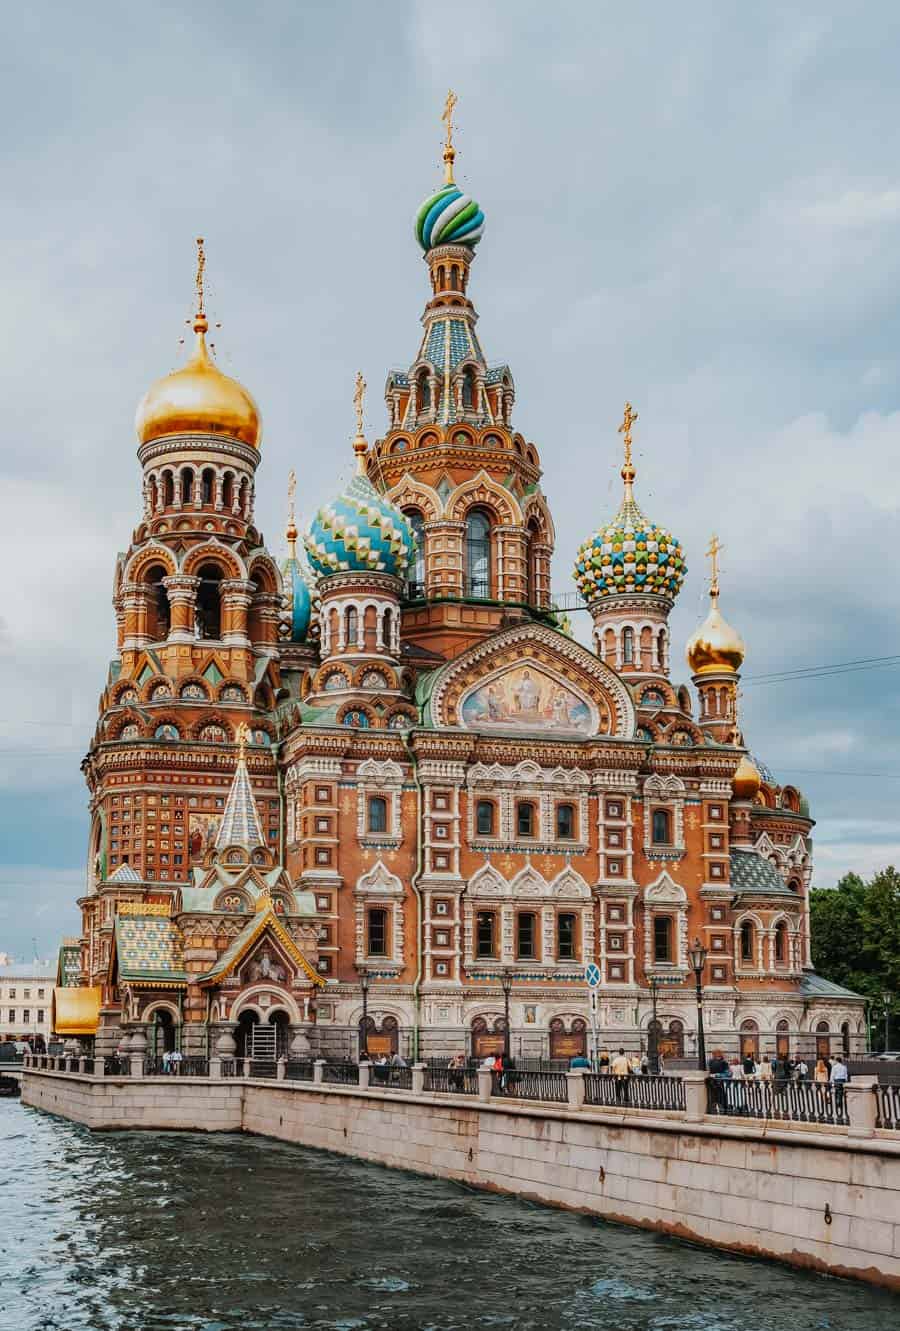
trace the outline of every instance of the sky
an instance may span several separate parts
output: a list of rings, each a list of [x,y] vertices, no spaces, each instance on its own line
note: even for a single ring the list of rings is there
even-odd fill
[[[622,404],[635,404],[636,497],[649,516],[681,538],[691,570],[671,620],[674,649],[706,612],[706,548],[712,530],[723,540],[721,609],[748,641],[741,714],[748,744],[777,774],[808,792],[815,819],[816,885],[900,861],[900,699],[896,667],[772,684],[754,675],[900,653],[896,574],[900,433],[900,8],[889,4],[585,3],[357,3],[56,4],[37,1],[5,12],[0,62],[0,405],[0,567],[0,948],[29,959],[77,928],[88,829],[86,789],[79,771],[114,645],[111,576],[141,511],[133,411],[150,382],[178,365],[192,293],[195,236],[206,237],[208,291],[219,364],[253,391],[266,421],[256,514],[271,548],[282,553],[288,469],[298,472],[298,510],[308,518],[350,473],[354,374],[361,368],[370,386],[366,424],[371,439],[387,428],[381,390],[389,367],[409,365],[417,349],[428,278],[411,230],[416,207],[440,180],[441,109],[448,86],[458,93],[457,181],[481,203],[488,220],[470,281],[487,359],[511,364],[517,387],[514,424],[539,447],[558,536],[553,586],[570,592],[574,551],[618,506]]]

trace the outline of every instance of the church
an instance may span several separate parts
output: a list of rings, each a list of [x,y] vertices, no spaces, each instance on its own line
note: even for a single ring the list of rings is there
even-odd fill
[[[812,973],[808,916],[813,822],[805,797],[751,757],[736,714],[744,642],[719,609],[718,540],[710,542],[709,614],[685,646],[690,683],[681,681],[682,644],[671,644],[668,618],[688,571],[684,545],[659,518],[645,514],[631,451],[638,416],[627,403],[622,424],[621,501],[574,554],[578,605],[592,620],[591,648],[575,641],[550,589],[555,530],[537,446],[518,424],[512,369],[485,358],[469,286],[486,223],[480,205],[454,182],[453,102],[448,98],[444,180],[420,205],[413,230],[429,276],[420,337],[408,369],[387,375],[385,436],[370,443],[363,432],[363,381],[357,376],[354,477],[299,536],[291,498],[286,560],[278,561],[255,524],[255,485],[262,454],[262,415],[250,391],[218,368],[207,342],[203,241],[198,242],[194,346],[184,366],[151,385],[136,413],[141,495],[128,549],[117,556],[112,590],[118,637],[84,771],[90,794],[89,852],[78,949],[54,995],[55,1031],[108,1053],[122,1044],[203,1056],[356,1057],[360,1048],[421,1058],[511,1050],[514,1056],[568,1057],[594,1044],[696,1057],[700,1001],[707,1046],[761,1053],[856,1050],[866,1043],[862,1000]],[[689,547],[706,546],[709,533],[689,532]]]

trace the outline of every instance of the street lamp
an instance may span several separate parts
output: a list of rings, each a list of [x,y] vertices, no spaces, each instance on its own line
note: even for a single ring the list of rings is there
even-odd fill
[[[706,1071],[706,1058],[702,1000],[702,974],[708,955],[707,950],[696,937],[688,952],[691,966],[695,973],[697,1010],[697,1027],[698,1035],[697,1039],[698,1067],[702,1070]]]
[[[884,1040],[884,1051],[887,1052],[889,1048],[889,1029],[891,994],[886,990],[882,995],[884,1007],[884,1021],[885,1025]]]
[[[368,1047],[367,1043],[368,1031],[368,1012],[367,1007],[369,986],[370,982],[368,970],[364,965],[357,968],[360,977],[363,1005],[362,1028],[359,1040],[359,1057],[368,1056]]]
[[[504,997],[505,1017],[504,1040],[504,1060],[508,1063],[510,1059],[510,995],[512,986],[513,972],[507,967],[501,974],[501,984]]]
[[[651,1075],[659,1075],[659,1059],[657,1005],[659,986],[659,977],[655,974],[651,974],[647,977],[651,995],[652,1009],[652,1016],[648,1036],[648,1053]]]

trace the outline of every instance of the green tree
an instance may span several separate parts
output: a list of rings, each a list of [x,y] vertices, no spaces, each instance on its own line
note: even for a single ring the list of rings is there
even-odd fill
[[[866,882],[859,875],[851,873],[842,878],[834,889],[813,889],[810,894],[810,922],[813,965],[818,974],[874,1000],[872,1012],[876,1047],[880,1045],[883,1028],[882,994],[890,994],[892,1018],[892,1044],[897,1045],[897,1014],[900,1009],[900,873],[891,865]]]

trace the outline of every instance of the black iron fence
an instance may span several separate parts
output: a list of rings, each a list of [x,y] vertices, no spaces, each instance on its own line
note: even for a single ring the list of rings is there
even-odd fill
[[[424,1090],[437,1093],[478,1095],[478,1071],[474,1066],[453,1067],[428,1065],[424,1073]]]
[[[534,1072],[515,1069],[507,1071],[493,1073],[492,1094],[497,1095],[505,1095],[518,1098],[564,1103],[568,1100],[566,1074],[562,1072]]]
[[[314,1079],[314,1064],[312,1060],[288,1060],[285,1065],[285,1079],[290,1080],[312,1082]]]
[[[156,1055],[145,1057],[143,1066],[144,1076],[157,1076],[164,1075],[188,1077],[209,1077],[209,1059],[198,1056],[181,1057],[176,1059]]]
[[[359,1065],[348,1061],[342,1062],[326,1063],[322,1069],[322,1083],[345,1085],[358,1085],[359,1079]]]
[[[707,1080],[707,1108],[709,1113],[740,1117],[760,1118],[822,1124],[846,1125],[848,1121],[846,1098],[841,1084],[824,1084],[807,1082],[746,1080],[712,1077]]]
[[[594,1106],[625,1106],[633,1108],[656,1110],[685,1110],[684,1084],[681,1079],[672,1077],[635,1075],[626,1077],[587,1073],[585,1077],[585,1103]]]
[[[122,1056],[114,1055],[104,1057],[103,1064],[103,1071],[105,1076],[125,1076],[130,1075],[131,1068],[130,1059],[127,1055]]]
[[[412,1090],[412,1068],[408,1066],[399,1066],[372,1064],[370,1075],[370,1087],[378,1089]]]
[[[220,1065],[221,1078],[234,1078],[242,1075],[242,1064],[238,1059],[222,1059]]]
[[[249,1064],[249,1074],[251,1078],[276,1078],[277,1072],[277,1064],[275,1060],[250,1059]]]
[[[880,1128],[900,1130],[900,1085],[890,1084],[876,1086],[876,1126]]]

